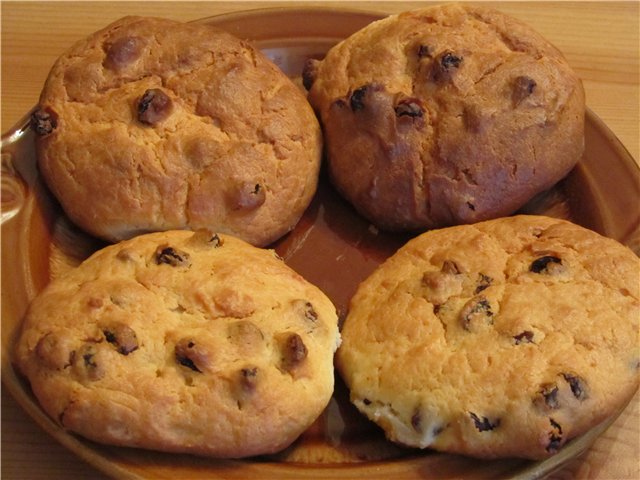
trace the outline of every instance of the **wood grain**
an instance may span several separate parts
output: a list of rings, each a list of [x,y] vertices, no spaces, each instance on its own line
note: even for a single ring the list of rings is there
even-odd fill
[[[512,3],[494,2],[490,4],[530,24],[559,48],[583,80],[587,96],[587,104],[607,124],[638,162],[640,146],[638,126],[640,122],[639,69],[639,2],[566,2]],[[156,15],[186,21],[237,10],[300,5],[300,2],[180,2],[111,2],[2,2],[2,100],[1,129],[6,131],[37,103],[40,90],[55,59],[75,41],[124,15]],[[2,466],[1,475],[3,479],[98,479],[107,478],[47,436],[2,388]],[[550,477],[554,479],[640,479],[640,396],[636,395],[629,407],[583,456]],[[348,7],[392,13],[423,6],[430,2],[303,2],[307,5]]]

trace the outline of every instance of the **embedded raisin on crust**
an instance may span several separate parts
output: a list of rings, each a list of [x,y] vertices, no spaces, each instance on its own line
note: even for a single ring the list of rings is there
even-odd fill
[[[482,273],[479,273],[476,285],[477,285],[475,290],[474,293],[477,294],[489,287],[492,283],[493,282],[493,278],[489,276]]]
[[[196,230],[191,238],[195,244],[202,244],[216,248],[223,246],[224,240],[216,233],[210,230],[205,228],[200,229]]]
[[[30,123],[31,128],[38,136],[46,136],[53,132],[58,127],[58,116],[51,108],[47,107],[45,108],[36,110],[31,116]]]
[[[58,370],[65,368],[71,364],[71,352],[65,339],[51,332],[50,332],[41,337],[36,345],[35,352],[38,358],[46,365],[50,368]]]
[[[246,367],[240,370],[240,384],[241,388],[244,393],[253,393],[257,387],[259,379],[258,374],[258,367],[254,366]]]
[[[372,84],[368,84],[360,87],[353,91],[350,96],[349,102],[351,109],[355,112],[363,110],[365,107],[364,99],[366,95],[368,90],[372,88]]]
[[[318,314],[314,308],[313,304],[310,301],[302,299],[298,299],[292,301],[293,306],[295,310],[299,311],[304,318],[309,321],[315,323],[318,318]]]
[[[562,444],[563,437],[562,436],[562,429],[560,425],[554,419],[550,418],[549,419],[552,428],[548,435],[548,442],[546,448],[546,452],[553,453],[557,452]]]
[[[308,351],[301,337],[296,333],[292,333],[285,339],[282,349],[282,368],[286,371],[290,372],[302,364],[308,355]]]
[[[463,307],[460,314],[460,320],[464,329],[468,331],[473,331],[484,325],[489,325],[493,324],[493,313],[491,309],[491,305],[487,298],[483,295],[477,295],[469,300]]]
[[[558,397],[559,390],[557,385],[553,383],[549,383],[541,386],[537,398],[533,401],[540,409],[545,410],[554,410],[560,408],[560,405]]]
[[[429,45],[421,44],[418,46],[417,53],[417,57],[422,58],[426,57],[431,58],[432,56],[432,49]]]
[[[306,90],[310,90],[317,77],[318,68],[320,61],[312,58],[308,58],[305,62],[303,67],[302,76],[303,85]]]
[[[470,417],[474,423],[475,427],[479,432],[492,431],[500,425],[500,420],[499,418],[492,420],[487,417],[480,417],[476,414],[472,412],[468,412]]]
[[[155,256],[155,260],[158,265],[165,264],[175,267],[187,267],[191,265],[191,262],[189,254],[165,244],[160,246],[156,249]]]
[[[423,108],[421,103],[419,99],[415,98],[405,98],[397,103],[394,109],[395,113],[397,117],[402,117],[419,118],[423,117]]]
[[[562,260],[555,256],[550,255],[546,255],[536,259],[531,263],[530,267],[530,271],[534,273],[554,275],[562,271],[563,267]]]
[[[432,68],[432,77],[435,82],[443,82],[450,79],[460,66],[463,60],[463,57],[457,55],[450,51],[444,51],[435,58]]]
[[[176,361],[181,365],[201,374],[209,363],[209,356],[205,349],[199,346],[196,342],[191,339],[183,339],[176,344],[174,349]]]
[[[132,261],[134,260],[133,253],[127,248],[123,248],[116,253],[116,258],[121,261],[126,262]]]
[[[138,340],[135,331],[128,326],[122,323],[115,323],[107,326],[103,327],[103,333],[107,342],[111,344],[116,348],[117,352],[125,356],[139,348]]]
[[[244,182],[236,188],[234,193],[232,194],[231,207],[234,210],[253,210],[263,205],[266,199],[266,193],[265,189],[261,184],[254,182]]]
[[[143,123],[149,125],[154,125],[166,119],[171,113],[173,106],[171,99],[160,89],[148,89],[139,100],[137,106],[138,120]]]
[[[531,95],[534,91],[537,85],[535,81],[529,77],[525,76],[519,76],[514,79],[513,84],[512,101],[515,106],[519,105],[523,100]]]
[[[422,417],[421,412],[418,408],[414,413],[411,418],[411,424],[413,428],[416,432],[421,432],[422,426]]]
[[[526,330],[514,336],[513,337],[516,345],[518,345],[522,343],[533,343],[534,333],[531,331]]]
[[[459,266],[453,261],[449,260],[445,260],[442,265],[441,270],[443,273],[450,274],[460,274],[461,270]]]
[[[96,357],[98,352],[95,344],[89,343],[85,343],[82,347],[72,353],[71,363],[74,365],[74,372],[78,374],[81,378],[87,379],[92,381],[96,381],[104,377],[105,373],[104,365],[98,362]]]
[[[585,380],[580,377],[579,376],[567,373],[561,373],[561,375],[569,385],[572,392],[575,398],[581,401],[585,401],[588,397]]]
[[[105,68],[118,71],[126,67],[139,58],[145,43],[142,38],[133,36],[125,36],[127,37],[122,37],[107,45],[106,56],[103,64]]]

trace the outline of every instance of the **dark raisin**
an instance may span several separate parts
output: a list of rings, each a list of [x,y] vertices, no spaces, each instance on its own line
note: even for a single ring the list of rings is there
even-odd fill
[[[423,117],[423,109],[421,104],[419,100],[414,98],[407,98],[399,102],[394,109],[396,116],[400,117],[405,116],[413,118],[419,117]]]
[[[477,294],[482,291],[489,287],[492,284],[493,278],[482,273],[479,273],[478,276],[477,286],[475,290],[475,294]]]
[[[351,108],[354,112],[357,111],[363,110],[365,106],[364,103],[364,98],[370,86],[369,85],[365,85],[352,92],[350,99],[350,104]]]
[[[364,398],[363,401],[364,405],[369,406],[367,405],[371,405],[372,401],[366,398]]]
[[[483,324],[493,324],[493,313],[489,301],[482,295],[478,295],[467,302],[460,313],[460,317],[464,330],[472,330],[475,326]]]
[[[466,202],[467,207],[471,210],[474,211],[475,211],[475,206],[474,204],[470,202]]]
[[[179,364],[197,372],[202,373],[202,368],[201,366],[206,364],[208,360],[205,352],[197,346],[195,342],[191,340],[182,340],[176,344],[174,351],[176,360]]]
[[[420,410],[416,410],[411,419],[411,424],[414,429],[416,432],[420,432],[421,428],[422,418]]]
[[[310,302],[306,302],[305,304],[305,308],[304,315],[306,319],[313,322],[317,321],[318,317],[318,315],[313,306]]]
[[[215,248],[221,247],[224,243],[221,237],[216,233],[217,234],[214,234],[209,238],[208,243]]]
[[[115,324],[104,328],[103,333],[107,342],[114,345],[119,353],[126,355],[138,349],[138,342],[136,332],[125,324]]]
[[[560,258],[553,256],[543,256],[533,261],[530,267],[530,271],[534,273],[547,273],[549,272],[548,268],[550,264],[557,264],[562,265],[562,262]]]
[[[158,265],[162,264],[166,264],[170,265],[174,267],[179,266],[189,266],[191,263],[189,254],[185,252],[181,251],[169,246],[163,245],[158,247],[156,251],[155,258]]]
[[[419,58],[428,57],[432,57],[432,55],[431,46],[422,44],[418,46],[418,49],[417,54]]]
[[[38,136],[45,136],[53,132],[57,128],[58,122],[58,115],[50,108],[36,110],[31,116],[30,127]]]
[[[558,396],[559,391],[557,385],[553,384],[548,384],[542,386],[540,394],[544,400],[545,406],[551,409],[556,409],[560,407]]]
[[[434,314],[438,314],[441,309],[441,305],[437,304],[434,304],[433,306],[433,310]]]
[[[112,70],[119,70],[125,67],[139,57],[145,42],[140,37],[123,37],[114,41],[108,48],[105,59],[104,66]]]
[[[161,89],[148,89],[139,100],[137,108],[138,116],[139,121],[145,124],[154,125],[167,118],[171,112],[172,108],[172,101]]]
[[[257,386],[258,378],[258,368],[254,366],[255,367],[247,367],[240,370],[240,376],[241,386],[244,392],[253,392]]]
[[[439,425],[441,426],[437,426],[432,429],[432,434],[434,437],[439,435],[445,430],[446,426],[444,425]]]
[[[514,336],[515,344],[518,345],[522,343],[533,343],[534,332],[530,331],[523,331],[523,332],[519,334]]]
[[[586,382],[579,376],[566,373],[562,373],[563,378],[568,382],[572,392],[575,398],[581,401],[583,401],[588,398],[587,392],[585,386]]]
[[[305,61],[302,73],[302,77],[303,85],[306,90],[310,90],[317,76],[317,69],[320,61],[310,58]]]
[[[515,105],[517,105],[523,100],[529,96],[533,93],[537,85],[534,80],[526,76],[518,76],[513,83],[513,88],[512,99]]]
[[[560,425],[551,418],[549,418],[552,429],[548,435],[549,441],[546,448],[546,452],[552,453],[557,452],[560,447],[562,443],[562,429]]]
[[[459,266],[453,261],[449,260],[445,260],[443,263],[441,270],[443,273],[452,274],[457,274],[461,273]]]
[[[96,359],[98,351],[94,344],[85,344],[76,352],[72,352],[70,360],[74,365],[75,372],[82,378],[95,381],[101,379],[105,374],[105,368],[97,362]]]
[[[469,414],[474,423],[477,430],[481,432],[494,430],[496,428],[500,425],[500,419],[491,420],[486,417],[478,417],[474,412],[469,412]]]
[[[298,334],[294,333],[289,335],[285,341],[283,351],[283,368],[288,371],[292,370],[302,363],[307,356],[308,351],[301,338]]]
[[[437,82],[443,81],[449,79],[454,72],[459,68],[463,60],[463,57],[456,55],[453,52],[447,51],[439,54],[433,65],[433,71],[432,75],[434,80]]]
[[[258,183],[252,182],[243,182],[237,189],[232,201],[232,209],[252,210],[264,204],[266,197],[265,189]]]

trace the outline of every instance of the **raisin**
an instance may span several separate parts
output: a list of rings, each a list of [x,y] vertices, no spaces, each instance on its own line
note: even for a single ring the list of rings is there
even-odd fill
[[[421,428],[422,418],[420,410],[416,410],[411,419],[411,424],[414,429],[416,432],[420,432]]]
[[[526,76],[518,76],[513,83],[513,88],[512,99],[515,105],[517,105],[523,100],[529,96],[533,93],[537,85],[534,80]]]
[[[315,310],[311,302],[304,300],[294,300],[293,302],[295,306],[296,310],[301,311],[305,319],[315,323],[318,318],[318,314]]]
[[[471,210],[474,211],[475,211],[475,206],[474,204],[470,202],[466,202],[467,207]]]
[[[486,275],[482,273],[479,273],[478,276],[477,286],[474,293],[477,294],[489,287],[491,285],[493,280],[492,277]]]
[[[301,337],[298,334],[294,333],[288,336],[284,344],[283,352],[283,368],[288,371],[292,370],[302,363],[308,354],[307,348],[304,344]]]
[[[562,428],[557,422],[550,418],[550,422],[552,429],[548,435],[549,441],[546,448],[546,452],[552,453],[557,452],[560,447],[562,443]]]
[[[166,245],[162,245],[157,248],[155,255],[156,262],[159,266],[161,264],[166,264],[170,265],[174,267],[181,266],[187,266],[187,267],[191,265],[190,257],[188,253],[181,251]]]
[[[192,340],[186,339],[177,343],[174,350],[175,354],[175,358],[178,363],[196,372],[202,373],[204,367],[208,362],[208,357],[205,351],[201,348]]]
[[[479,432],[490,431],[496,429],[500,424],[500,419],[491,420],[486,417],[478,417],[474,412],[469,412],[470,417],[473,421],[476,428]]]
[[[139,348],[136,332],[125,324],[118,323],[104,328],[103,333],[107,342],[114,345],[118,353],[125,355],[125,356]]]
[[[98,363],[96,358],[98,352],[96,346],[92,344],[84,344],[79,350],[72,353],[71,361],[74,365],[75,372],[84,378],[95,381],[100,379],[105,375],[105,371],[102,365]]]
[[[530,271],[534,273],[538,273],[547,274],[550,272],[549,267],[550,265],[557,264],[562,265],[561,259],[555,256],[543,256],[533,261],[530,267]]]
[[[534,332],[526,330],[521,333],[514,336],[515,344],[518,345],[522,343],[533,343]]]
[[[563,378],[568,382],[572,392],[575,398],[581,401],[585,401],[588,397],[587,392],[585,386],[586,382],[579,376],[566,373],[562,373]]]
[[[215,248],[221,247],[224,243],[221,237],[220,237],[217,233],[212,235],[209,239],[207,243]]]
[[[258,380],[258,367],[253,366],[240,369],[240,381],[241,387],[243,391],[248,393],[253,392],[256,388]]]
[[[350,99],[350,104],[351,108],[354,112],[362,110],[365,108],[364,102],[364,98],[367,92],[370,87],[369,85],[365,85],[352,92]]]
[[[441,270],[443,273],[452,274],[457,274],[461,273],[459,266],[453,261],[449,260],[445,260],[443,263]]]
[[[302,75],[303,86],[304,86],[306,90],[310,90],[317,77],[317,69],[320,62],[315,59],[310,58],[305,61],[303,68]]]
[[[367,398],[364,398],[363,401],[364,405],[369,406],[367,405],[371,405],[372,401]]]
[[[149,125],[154,125],[166,119],[172,111],[172,101],[161,89],[147,89],[138,102],[137,109],[139,122]]]
[[[404,99],[397,104],[394,110],[397,117],[401,117],[405,116],[413,118],[419,117],[423,117],[423,109],[421,104],[419,100],[414,98],[408,98]]]
[[[556,384],[546,384],[548,385],[543,385],[540,391],[540,395],[544,401],[544,405],[550,409],[558,409],[560,406],[558,395],[559,390]]]
[[[430,46],[422,44],[418,46],[418,49],[417,54],[419,58],[428,57],[432,57],[432,51]]]
[[[252,210],[264,204],[266,197],[266,193],[264,187],[258,183],[252,182],[243,182],[237,189],[232,201],[232,208],[235,209]]]
[[[463,60],[463,57],[456,55],[450,51],[446,51],[439,55],[433,65],[433,79],[437,82],[449,79],[454,72],[459,68]]]
[[[58,116],[53,110],[49,108],[38,109],[31,115],[30,124],[31,129],[39,136],[45,136],[53,132],[58,126]]]
[[[145,42],[140,37],[123,37],[114,41],[108,48],[105,59],[104,66],[112,70],[119,70],[125,67],[139,57]]]
[[[467,302],[461,311],[460,316],[463,327],[466,330],[471,330],[474,326],[482,324],[493,324],[493,313],[489,301],[482,295],[478,295]]]

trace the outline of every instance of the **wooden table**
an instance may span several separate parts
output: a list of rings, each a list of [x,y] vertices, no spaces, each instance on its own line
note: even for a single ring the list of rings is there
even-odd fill
[[[589,106],[613,131],[637,161],[639,156],[639,3],[544,2],[540,3],[493,3],[500,9],[527,22],[551,41],[562,51],[583,80]],[[182,2],[178,5],[170,2],[13,2],[2,2],[2,132],[12,127],[37,101],[41,87],[55,58],[75,41],[120,17],[128,14],[161,16],[186,21],[236,10],[280,6],[300,5],[301,2]],[[106,477],[91,466],[84,463],[45,434],[2,389],[2,479],[98,479]],[[555,474],[551,478],[640,479],[640,398],[637,394],[631,404],[617,421],[596,442],[586,454]],[[392,13],[424,6],[426,2],[334,2],[333,6],[348,7]],[[304,2],[308,5],[331,5],[331,2]]]

